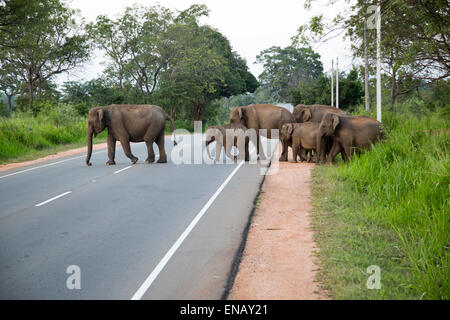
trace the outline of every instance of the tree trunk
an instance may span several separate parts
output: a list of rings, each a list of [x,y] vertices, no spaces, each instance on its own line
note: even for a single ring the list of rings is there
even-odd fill
[[[8,99],[8,102],[9,112],[13,111],[12,110],[12,98],[14,95],[15,94],[8,95],[10,94],[6,94]]]
[[[394,109],[395,100],[396,96],[396,71],[394,66],[392,69],[391,85],[390,94],[390,111],[393,111]]]
[[[203,105],[199,104],[194,106],[194,121],[201,121],[203,116],[204,110]]]
[[[41,99],[42,97],[42,83],[40,73],[38,76],[38,99]]]
[[[32,75],[31,70],[28,70],[27,73],[27,83],[28,87],[29,103],[29,108],[32,112],[33,110],[33,92]]]

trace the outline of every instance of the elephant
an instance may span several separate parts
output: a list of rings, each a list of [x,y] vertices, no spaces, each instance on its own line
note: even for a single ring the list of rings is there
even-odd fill
[[[87,135],[88,150],[86,160],[88,166],[92,165],[90,161],[92,153],[92,137],[100,133],[106,128],[108,129],[107,143],[108,155],[108,160],[105,165],[115,165],[115,151],[116,141],[119,140],[126,156],[131,159],[131,163],[134,164],[139,160],[131,153],[130,142],[141,142],[145,141],[148,151],[148,156],[145,163],[152,163],[155,159],[155,155],[153,149],[153,142],[157,143],[160,155],[158,163],[167,163],[167,157],[164,145],[165,121],[169,120],[172,133],[174,129],[173,119],[160,107],[153,105],[113,105],[90,108],[89,113]],[[176,145],[175,136],[174,134],[174,145]]]
[[[299,104],[294,107],[293,114],[295,118],[297,123],[309,122],[320,123],[324,115],[330,113],[345,116],[349,116],[349,114],[342,110],[331,106],[325,105],[318,105],[320,104],[309,105]],[[332,142],[331,136],[327,138],[322,140],[322,148],[327,150],[323,155],[328,154],[332,147]]]
[[[318,163],[325,161],[323,146],[323,141],[325,137],[332,137],[332,147],[327,158],[327,163],[331,163],[339,152],[342,152],[344,160],[351,161],[354,152],[360,153],[364,149],[368,149],[379,140],[383,140],[385,136],[382,128],[382,124],[376,120],[366,116],[342,116],[330,113],[324,116],[319,126],[317,140],[318,151],[316,161]]]
[[[285,141],[290,139],[292,144],[293,158],[294,162],[297,162],[297,157],[300,156],[301,161],[305,160],[310,163],[311,159],[311,150],[318,151],[316,146],[319,123],[307,122],[305,123],[288,123],[283,125],[281,131],[281,139]]]
[[[285,123],[291,123],[296,122],[292,113],[285,108],[269,104],[253,104],[246,106],[238,106],[233,108],[230,114],[230,123],[233,125],[242,125],[250,129],[254,129],[256,132],[256,149],[260,159],[264,159],[266,158],[260,142],[260,135],[264,135],[271,140],[271,130],[276,129],[281,130],[282,125]],[[283,148],[279,161],[287,161],[287,151],[288,145],[282,144]],[[261,133],[259,129],[266,129],[268,134]]]
[[[316,105],[307,105],[299,104],[294,107],[293,114],[295,118],[296,122],[300,123],[309,121],[317,123],[321,122],[323,116],[328,113],[331,113],[339,115],[350,115],[343,110],[330,106],[314,104]]]
[[[212,159],[208,146],[214,141],[216,141],[216,156],[215,161],[218,162],[220,158],[222,147],[224,147],[226,155],[230,158],[235,159],[238,157],[231,155],[230,151],[232,146],[238,147],[239,153],[239,158],[243,159],[242,155],[245,155],[245,161],[249,161],[249,137],[244,135],[247,128],[243,126],[237,125],[226,124],[221,126],[211,126],[206,130],[205,135],[205,142],[207,153],[210,159]],[[240,145],[239,136],[234,130],[241,129],[244,140],[244,146]],[[226,142],[232,140],[232,144]]]

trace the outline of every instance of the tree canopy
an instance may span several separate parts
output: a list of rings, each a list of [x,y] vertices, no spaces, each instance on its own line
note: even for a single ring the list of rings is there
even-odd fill
[[[390,103],[392,108],[398,96],[402,95],[441,79],[447,79],[450,75],[450,45],[448,37],[450,30],[450,6],[448,1],[442,0],[431,1],[423,0],[407,0],[401,1],[381,0],[381,51],[383,72],[390,77]],[[368,30],[367,34],[368,56],[371,66],[375,66],[376,52],[376,30],[374,26],[374,2],[363,0],[352,2],[348,0],[341,0],[342,7],[351,6],[350,14],[339,13],[331,20],[327,21],[323,14],[313,16],[308,23],[300,26],[297,34],[293,39],[295,45],[311,44],[325,41],[343,33],[351,40],[354,56],[358,58],[363,57],[364,51],[363,35],[365,25]],[[309,0],[304,4],[308,8],[313,8],[315,0]],[[336,0],[329,3],[335,4]]]
[[[277,100],[284,101],[288,99],[290,89],[295,88],[301,83],[308,83],[314,80],[321,75],[323,71],[323,67],[320,59],[320,55],[308,47],[297,48],[290,46],[283,48],[275,46],[262,51],[255,60],[263,65],[264,70],[260,76],[261,85],[268,89]]]

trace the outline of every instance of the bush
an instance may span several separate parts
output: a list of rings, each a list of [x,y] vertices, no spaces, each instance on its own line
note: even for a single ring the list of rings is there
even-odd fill
[[[8,106],[4,101],[0,99],[0,117],[8,117],[9,115],[9,110]]]

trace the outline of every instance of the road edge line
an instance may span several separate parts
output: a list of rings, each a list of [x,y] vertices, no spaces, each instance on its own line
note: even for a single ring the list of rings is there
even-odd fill
[[[248,220],[242,234],[241,242],[236,252],[232,263],[230,272],[227,279],[222,296],[221,296],[220,300],[227,300],[234,283],[237,274],[239,270],[239,266],[242,258],[243,253],[245,249],[250,229],[256,208],[255,205],[257,204],[258,198],[261,194],[262,187],[264,183],[267,173],[270,169],[272,162],[272,158],[261,181],[257,192],[253,201],[253,206],[248,218]]]
[[[246,161],[241,161],[238,165],[230,174],[225,180],[202,208],[197,214],[188,226],[171,247],[150,274],[145,280],[134,294],[130,300],[140,300],[148,290],[161,271],[162,271],[171,258],[200,220],[215,200],[233,177]]]

